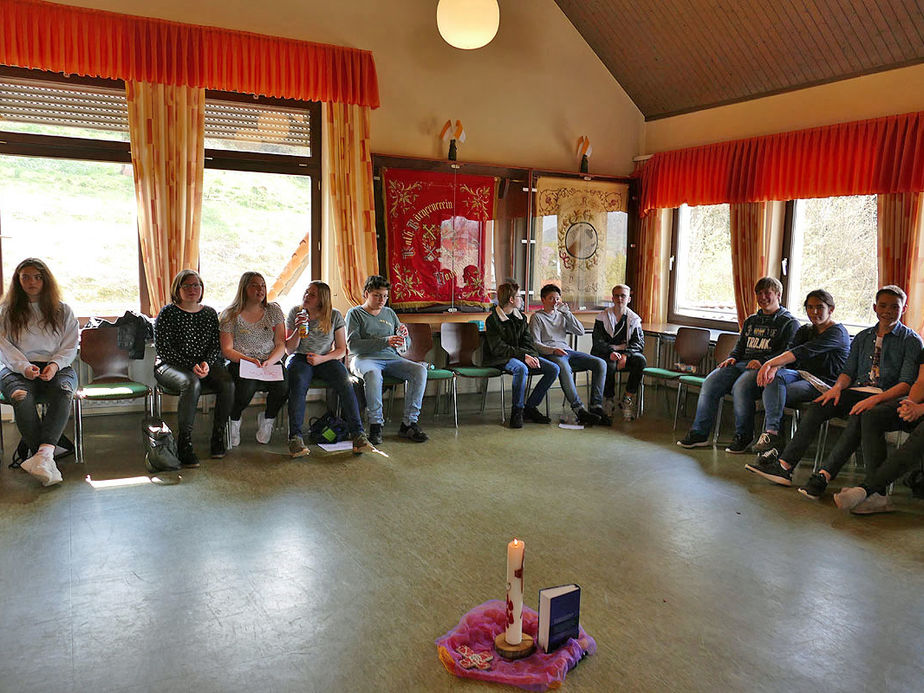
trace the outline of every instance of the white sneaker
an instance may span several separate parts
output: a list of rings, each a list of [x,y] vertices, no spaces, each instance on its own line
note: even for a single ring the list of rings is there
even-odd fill
[[[275,421],[275,418],[270,419],[266,418],[264,412],[260,412],[257,417],[258,429],[256,433],[256,439],[259,444],[267,444],[270,442]]]
[[[230,420],[229,424],[231,447],[236,447],[240,445],[240,441],[241,439],[240,434],[241,424],[241,420],[233,421],[235,420]]]
[[[892,512],[894,509],[890,502],[888,497],[878,493],[873,493],[864,501],[855,506],[851,511],[854,514],[863,515]]]
[[[45,448],[40,450],[21,464],[21,468],[25,470],[31,475],[42,481],[43,486],[49,486],[62,482],[62,476],[55,463],[51,452],[45,452]]]
[[[628,422],[633,421],[636,417],[634,396],[627,394],[622,397],[621,405],[624,421]]]

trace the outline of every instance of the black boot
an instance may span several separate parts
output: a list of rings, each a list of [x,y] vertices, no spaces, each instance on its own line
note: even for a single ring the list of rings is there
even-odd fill
[[[213,426],[211,437],[210,450],[210,456],[213,458],[223,458],[226,453],[226,430],[227,422],[225,421],[220,424],[216,422]]]
[[[523,408],[515,406],[511,408],[509,423],[509,427],[513,429],[518,429],[523,428],[524,419]]]
[[[187,432],[180,432],[177,444],[178,452],[178,457],[182,466],[189,468],[199,467],[200,463],[193,449],[191,438],[191,431]]]

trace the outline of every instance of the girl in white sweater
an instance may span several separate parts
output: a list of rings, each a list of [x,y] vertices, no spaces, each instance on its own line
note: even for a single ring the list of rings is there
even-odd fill
[[[62,475],[54,463],[53,452],[67,422],[78,378],[71,364],[76,357],[79,338],[78,323],[70,307],[61,302],[57,282],[44,262],[35,258],[27,258],[16,267],[9,288],[0,306],[0,386],[4,395],[14,408],[17,427],[33,455],[22,463],[21,467],[48,486],[62,482]],[[38,417],[35,405],[43,401],[47,406],[44,418]]]

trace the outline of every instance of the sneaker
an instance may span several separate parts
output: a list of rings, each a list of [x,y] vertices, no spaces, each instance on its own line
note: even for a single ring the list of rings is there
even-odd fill
[[[298,458],[303,456],[307,456],[311,453],[305,444],[301,435],[293,435],[288,440],[288,447],[289,453],[292,458]]]
[[[633,421],[636,417],[636,405],[634,396],[628,393],[625,393],[620,403],[623,415],[623,420],[628,422]]]
[[[575,411],[576,419],[579,424],[590,427],[600,423],[600,417],[597,415],[581,407]]]
[[[509,427],[512,429],[519,429],[523,428],[524,420],[524,411],[522,407],[512,407],[510,412]]]
[[[751,452],[758,454],[765,452],[771,449],[778,449],[779,447],[781,436],[777,433],[763,432],[759,437],[756,443],[751,446]]]
[[[848,487],[833,495],[834,501],[837,508],[846,511],[851,511],[858,506],[863,504],[867,500],[868,496],[866,490],[862,487]]]
[[[256,434],[256,439],[259,444],[267,444],[271,441],[272,432],[275,422],[275,418],[266,418],[264,412],[259,412],[257,418],[258,428]]]
[[[39,451],[21,463],[21,468],[28,472],[28,473],[41,481],[43,486],[49,486],[62,482],[62,477],[54,462],[53,456],[40,449]]]
[[[352,451],[354,455],[359,455],[365,452],[371,451],[373,449],[369,441],[364,433],[358,433],[352,437]]]
[[[850,511],[854,514],[861,515],[865,515],[881,513],[893,512],[894,508],[891,504],[888,497],[879,493],[874,493],[857,505]]]
[[[197,468],[200,466],[200,462],[191,445],[185,448],[181,447],[177,453],[182,467],[189,468]]]
[[[710,445],[708,435],[700,434],[690,430],[683,439],[676,441],[678,445],[685,448],[706,447]]]
[[[229,426],[230,434],[230,441],[231,447],[236,447],[240,445],[240,439],[241,420],[230,420]]]
[[[543,414],[535,407],[524,407],[523,414],[525,420],[535,423],[544,424],[549,424],[552,420]]]
[[[382,424],[376,424],[371,424],[367,439],[371,445],[376,446],[382,444]]]
[[[418,443],[426,442],[429,438],[420,428],[417,422],[413,422],[407,425],[402,423],[399,429],[399,435]]]
[[[806,485],[800,488],[799,492],[810,499],[817,500],[823,495],[826,489],[828,481],[821,473],[813,473],[806,484]]]
[[[751,438],[736,434],[731,443],[725,448],[725,452],[732,454],[741,454],[746,453],[751,443]]]
[[[598,425],[608,427],[612,425],[612,420],[610,416],[606,414],[603,408],[599,406],[589,408],[590,413],[598,416],[600,420]]]
[[[776,458],[769,459],[765,461],[760,461],[758,457],[758,462],[745,465],[745,469],[779,485],[790,487],[792,484],[792,469],[784,469],[780,464]]]
[[[778,448],[772,448],[761,453],[757,457],[757,464],[760,465],[770,462],[774,462],[778,460],[780,455]]]

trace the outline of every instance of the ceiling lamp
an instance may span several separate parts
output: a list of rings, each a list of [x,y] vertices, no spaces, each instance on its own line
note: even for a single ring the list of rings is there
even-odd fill
[[[499,25],[499,8],[496,0],[439,0],[437,11],[437,23],[440,34],[446,42],[457,48],[469,50],[480,48],[488,44],[496,35]]]

